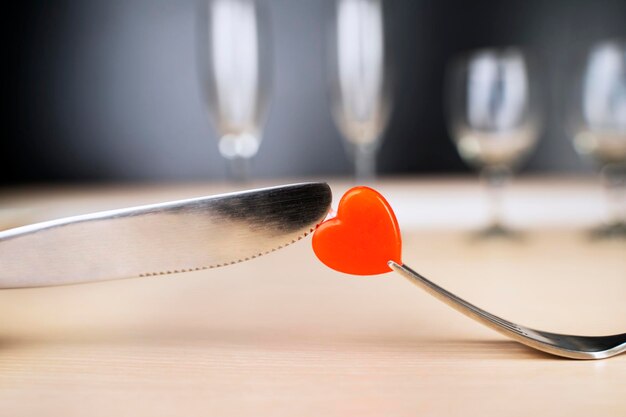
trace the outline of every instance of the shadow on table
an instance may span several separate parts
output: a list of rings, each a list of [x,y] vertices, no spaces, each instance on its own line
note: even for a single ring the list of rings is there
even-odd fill
[[[303,331],[297,332],[291,329],[236,327],[238,328],[172,327],[77,329],[73,331],[59,331],[41,334],[0,335],[0,356],[6,349],[38,347],[77,347],[84,348],[121,347],[144,348],[174,347],[206,349],[231,349],[239,351],[256,350],[319,352],[357,352],[364,355],[386,354],[406,356],[415,354],[434,360],[447,360],[454,358],[471,360],[552,359],[564,359],[535,350],[514,341],[501,339],[468,339],[430,338],[426,335],[354,334],[327,334]]]

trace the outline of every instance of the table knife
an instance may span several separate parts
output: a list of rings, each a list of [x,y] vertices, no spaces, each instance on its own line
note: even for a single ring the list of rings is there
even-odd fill
[[[330,187],[323,183],[302,183],[107,211],[71,217],[24,226],[0,232],[0,288],[20,288],[82,283],[113,279],[170,274],[214,268],[252,259],[276,250],[295,242],[310,233],[326,217],[332,198]]]

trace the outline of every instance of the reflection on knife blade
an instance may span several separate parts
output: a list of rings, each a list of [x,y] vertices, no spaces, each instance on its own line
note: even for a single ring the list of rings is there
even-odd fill
[[[302,183],[130,208],[90,214],[31,225],[0,232],[0,288],[17,288],[90,282],[102,280],[165,274],[214,268],[248,260],[279,249],[304,237],[326,216],[332,199],[329,185],[322,183]]]

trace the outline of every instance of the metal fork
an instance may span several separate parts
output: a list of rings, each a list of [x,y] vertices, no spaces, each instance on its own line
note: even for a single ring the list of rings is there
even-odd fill
[[[626,333],[604,336],[582,336],[558,334],[528,328],[503,319],[475,306],[432,282],[407,266],[389,260],[388,265],[395,271],[399,273],[411,282],[458,311],[500,333],[532,348],[558,356],[574,359],[602,359],[614,356],[626,351]]]

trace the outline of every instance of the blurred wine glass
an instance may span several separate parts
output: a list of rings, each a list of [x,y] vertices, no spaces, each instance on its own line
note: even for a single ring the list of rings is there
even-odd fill
[[[491,220],[488,226],[480,232],[480,236],[514,236],[512,232],[502,221],[502,190],[509,182],[514,171],[534,148],[540,134],[540,122],[538,113],[537,80],[527,55],[517,48],[501,49],[486,49],[472,52],[458,59],[450,65],[446,82],[446,100],[448,128],[461,157],[471,166],[479,170],[486,184],[490,197]]]
[[[376,155],[389,117],[391,94],[390,82],[389,53],[385,43],[383,7],[380,0],[336,0],[331,29],[330,62],[331,82],[332,112],[336,123],[346,142],[348,152],[354,159],[357,180],[362,181],[375,178],[376,169]]]
[[[594,231],[595,235],[599,237],[621,236],[626,238],[626,40],[604,42],[596,45],[590,50],[582,64],[574,90],[573,98],[569,106],[568,129],[576,149],[581,155],[589,157],[599,166],[607,194],[609,217],[608,222]]]
[[[198,69],[204,97],[214,126],[219,136],[219,150],[222,156],[229,160],[234,179],[242,180],[247,178],[250,159],[257,154],[262,137],[262,130],[269,102],[271,75],[271,51],[268,16],[264,8],[256,0],[204,0],[201,4],[198,35]]]

